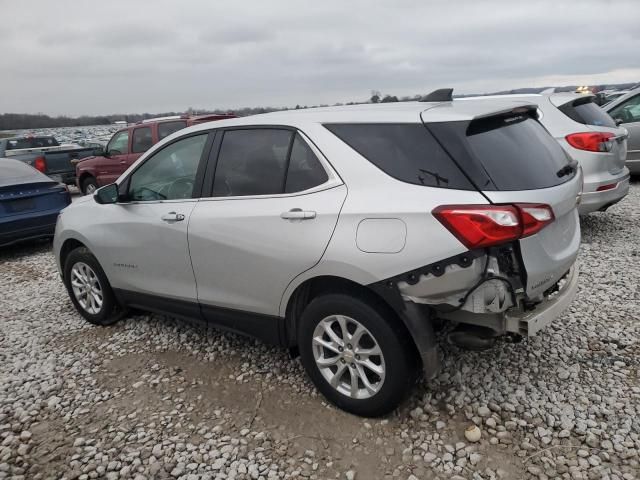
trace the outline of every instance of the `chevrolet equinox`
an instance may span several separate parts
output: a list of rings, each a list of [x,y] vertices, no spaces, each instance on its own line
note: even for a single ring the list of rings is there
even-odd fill
[[[453,101],[437,92],[422,102],[320,108],[273,113],[208,123],[178,131],[151,148],[116,181],[66,207],[58,218],[54,248],[60,272],[74,306],[91,324],[108,325],[123,317],[131,307],[210,323],[298,351],[304,367],[319,390],[338,407],[363,416],[378,416],[391,411],[407,396],[421,371],[428,379],[437,373],[439,362],[433,328],[436,321],[489,330],[496,335],[533,335],[560,315],[576,294],[578,276],[574,265],[580,242],[578,211],[582,182],[582,171],[538,121],[535,104],[507,99]]]

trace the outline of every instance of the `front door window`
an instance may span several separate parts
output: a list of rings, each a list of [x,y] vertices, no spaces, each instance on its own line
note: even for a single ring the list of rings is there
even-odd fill
[[[115,134],[109,143],[107,147],[107,153],[111,156],[115,155],[119,155],[128,153],[128,149],[129,135],[128,131],[123,131]]]
[[[129,200],[134,201],[150,201],[184,199],[191,198],[195,182],[196,173],[207,138],[207,134],[202,134],[185,138],[171,144],[159,151],[149,158],[131,175],[128,194]]]

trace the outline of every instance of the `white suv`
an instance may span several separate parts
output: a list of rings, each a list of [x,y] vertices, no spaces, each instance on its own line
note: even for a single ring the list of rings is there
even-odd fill
[[[375,416],[391,411],[408,394],[420,370],[429,378],[439,369],[432,321],[439,319],[487,328],[495,334],[533,335],[561,313],[577,290],[576,260],[580,238],[577,208],[582,184],[581,171],[536,119],[536,105],[505,99],[400,103],[288,111],[199,125],[175,133],[148,151],[116,182],[66,208],[58,219],[54,247],[60,271],[76,309],[90,322],[104,326],[121,318],[129,307],[202,320],[298,351],[308,373],[321,392],[337,406],[360,415]]]

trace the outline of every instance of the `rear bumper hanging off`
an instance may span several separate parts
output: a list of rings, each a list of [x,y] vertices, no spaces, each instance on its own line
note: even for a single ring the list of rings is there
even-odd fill
[[[548,296],[545,300],[538,304],[531,310],[523,310],[519,307],[514,307],[503,313],[489,314],[481,314],[460,310],[439,315],[442,318],[462,323],[489,327],[499,334],[514,333],[524,336],[532,336],[558,318],[574,299],[578,289],[578,279],[579,275],[577,264],[574,264],[565,277],[561,280],[562,284],[559,290]]]

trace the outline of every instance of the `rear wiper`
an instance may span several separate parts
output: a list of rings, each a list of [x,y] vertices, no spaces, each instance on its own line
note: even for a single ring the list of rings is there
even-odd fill
[[[577,169],[578,162],[574,160],[574,161],[571,162],[562,167],[561,169],[556,172],[556,174],[560,179],[564,176],[569,175],[575,172]]]

